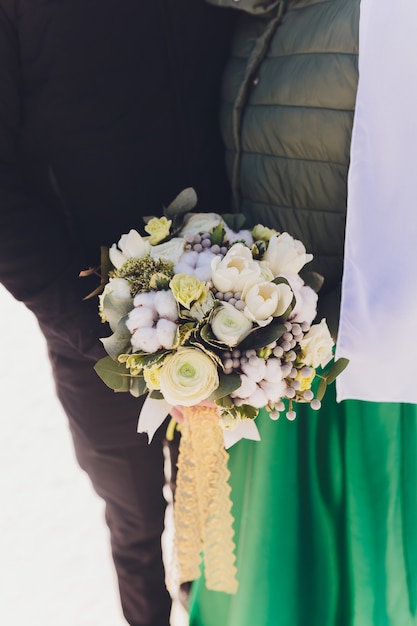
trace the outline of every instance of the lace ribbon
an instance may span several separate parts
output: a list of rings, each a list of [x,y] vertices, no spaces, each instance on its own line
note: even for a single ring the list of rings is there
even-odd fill
[[[228,454],[224,447],[223,434],[218,422],[218,413],[216,408],[200,406],[185,408],[179,454],[176,494],[174,508],[175,541],[180,582],[192,581],[200,576],[200,562],[204,558],[206,584],[208,589],[230,593],[236,593],[237,587],[233,534],[233,518],[231,512],[230,486],[228,482],[230,474],[227,466]]]

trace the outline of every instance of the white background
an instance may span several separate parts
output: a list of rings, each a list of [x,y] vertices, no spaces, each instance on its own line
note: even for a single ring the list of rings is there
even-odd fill
[[[43,339],[32,315],[22,304],[16,302],[0,285],[0,624],[10,626],[126,626],[119,604],[117,585],[110,553],[107,528],[104,523],[103,505],[91,488],[87,477],[76,464],[65,416],[55,396]],[[178,626],[186,624],[185,614],[176,603],[171,624]],[[166,541],[171,542],[170,530]]]

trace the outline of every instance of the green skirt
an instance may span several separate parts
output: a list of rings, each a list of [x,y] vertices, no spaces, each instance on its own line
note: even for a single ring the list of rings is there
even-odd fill
[[[190,626],[417,626],[417,407],[413,405],[367,403],[357,401],[335,402],[333,389],[329,389],[321,410],[316,413],[306,406],[297,406],[297,420],[289,422],[283,417],[273,423],[264,411],[258,418],[262,442],[241,441],[230,450],[230,464],[239,589],[235,595],[207,591],[203,577],[193,585],[190,612]]]

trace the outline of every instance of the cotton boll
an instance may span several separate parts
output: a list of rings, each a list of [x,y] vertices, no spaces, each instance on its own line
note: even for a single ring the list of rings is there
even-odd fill
[[[256,391],[257,386],[255,381],[254,381],[245,374],[240,375],[241,382],[241,386],[231,393],[231,396],[237,398],[246,398]]]
[[[155,310],[144,306],[139,306],[141,307],[136,307],[130,312],[126,321],[126,326],[132,333],[139,328],[148,327],[146,328],[152,327],[157,318]]]
[[[235,241],[239,241],[244,240],[249,247],[253,244],[253,239],[252,235],[249,230],[243,230],[236,232],[229,228],[228,226],[224,225],[225,232],[226,238],[232,245]]]
[[[211,262],[212,260],[216,255],[212,252],[209,250],[204,250],[204,251],[198,254],[198,256],[196,266],[197,268],[207,266],[211,267]]]
[[[257,386],[256,390],[247,398],[247,404],[248,404],[256,408],[261,408],[265,407],[268,403],[268,398],[265,392],[261,388]]]
[[[168,349],[172,348],[177,328],[177,324],[167,319],[160,319],[156,325],[156,329],[159,343],[163,348]]]
[[[281,400],[282,397],[284,397],[286,388],[287,386],[283,380],[279,380],[272,382],[264,380],[259,383],[259,385],[264,392],[269,401],[275,403]]]
[[[203,282],[208,282],[211,278],[212,273],[211,271],[211,267],[209,266],[201,266],[203,267],[198,267],[193,270],[193,273],[196,278]]]
[[[264,359],[258,358],[259,359],[254,359],[242,364],[241,367],[243,372],[252,380],[257,383],[264,379],[266,372],[266,364]]]
[[[140,328],[131,336],[131,343],[135,351],[143,351],[149,353],[153,353],[160,349],[161,346],[156,328]]]
[[[174,322],[178,319],[178,309],[176,301],[171,291],[169,290],[162,290],[156,292],[154,303],[157,313],[160,318],[165,318]]]
[[[281,360],[276,358],[269,358],[266,362],[266,373],[265,371],[264,379],[269,382],[273,382],[280,381],[283,377],[283,373],[281,365]]]
[[[197,264],[199,253],[195,251],[191,250],[189,250],[184,252],[179,261],[179,264],[188,266],[188,268],[195,268]],[[179,273],[175,267],[174,269],[175,273]]]
[[[134,306],[136,307],[145,306],[152,309],[154,306],[155,292],[142,292],[144,293],[139,293],[135,296],[134,301]]]
[[[194,275],[194,267],[182,262],[180,262],[174,266],[174,273],[177,274],[187,274]]]

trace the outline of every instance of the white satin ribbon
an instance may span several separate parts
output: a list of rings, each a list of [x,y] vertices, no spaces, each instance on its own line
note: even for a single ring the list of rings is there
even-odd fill
[[[172,405],[162,399],[153,399],[148,395],[143,405],[139,416],[137,428],[137,433],[146,433],[150,444],[156,431],[162,424],[170,412]],[[237,427],[232,430],[223,430],[225,449],[229,448],[243,438],[258,441],[260,440],[260,435],[257,427],[254,421],[250,420],[246,420],[238,423]]]
[[[351,148],[351,162],[348,180],[348,203],[341,315],[336,356],[350,359],[349,366],[336,381],[338,401],[349,398],[373,401],[417,403],[417,144],[417,0],[362,0],[359,41],[359,80]]]

